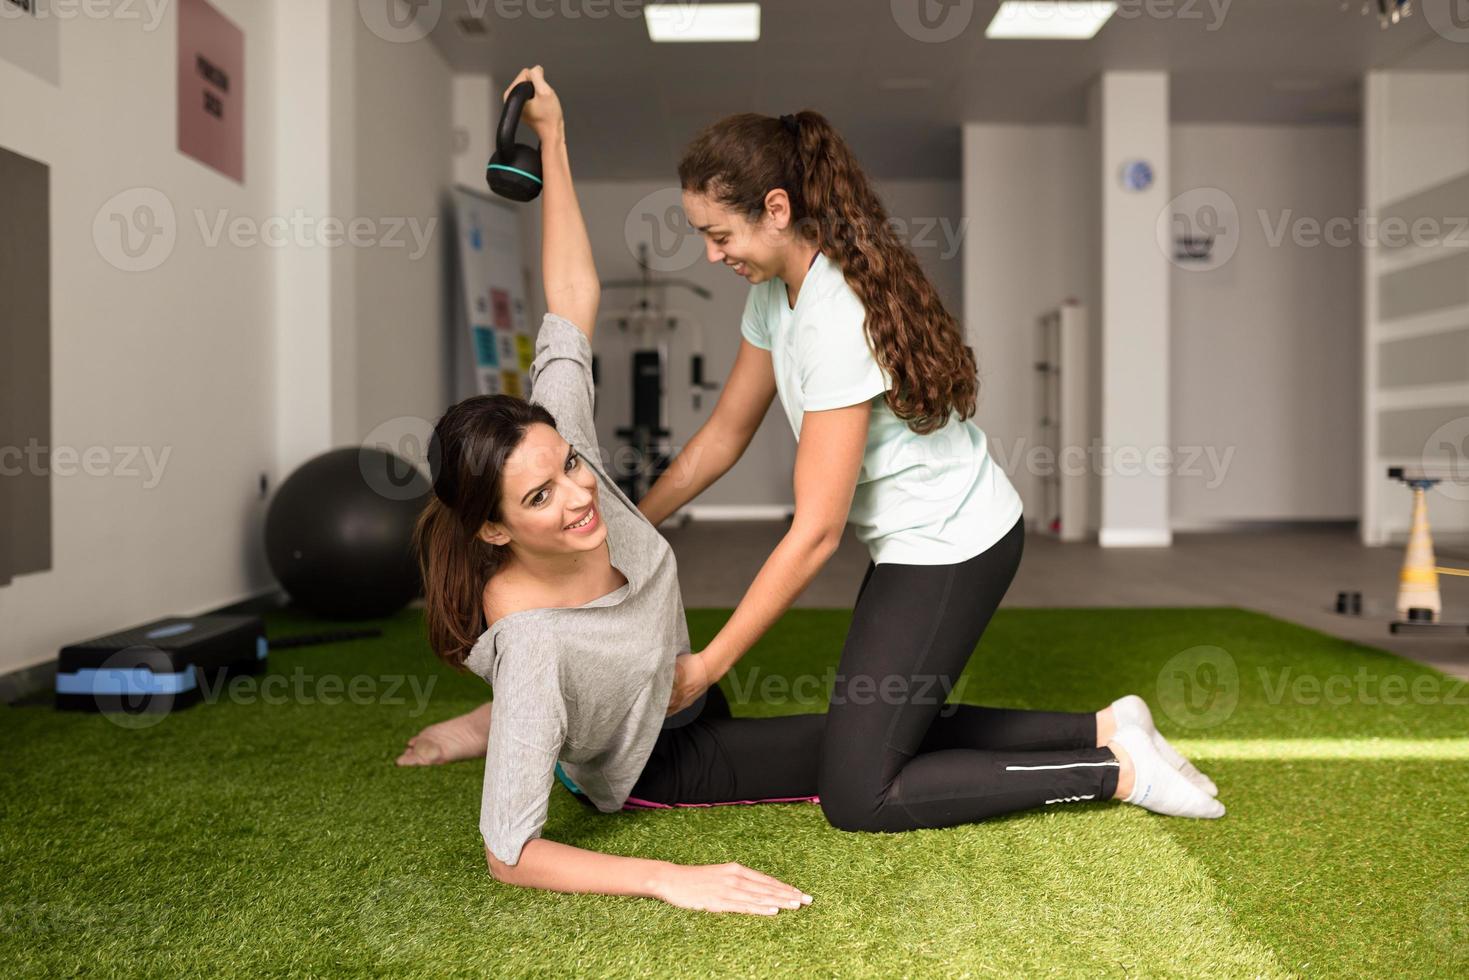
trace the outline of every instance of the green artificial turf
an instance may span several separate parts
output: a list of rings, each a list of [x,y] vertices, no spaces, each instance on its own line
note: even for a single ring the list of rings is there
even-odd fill
[[[995,619],[954,698],[972,703],[1092,711],[1127,691],[1144,695],[1165,734],[1218,782],[1229,815],[1218,821],[1174,820],[1108,801],[1028,812],[969,826],[892,835],[836,832],[810,803],[596,815],[555,786],[545,837],[579,846],[686,863],[744,862],[812,893],[812,906],[767,918],[688,912],[652,900],[544,893],[498,884],[487,875],[477,824],[483,762],[403,771],[392,764],[405,739],[427,723],[466,711],[488,694],[481,680],[443,670],[427,652],[417,611],[383,621],[384,638],[272,653],[279,689],[247,689],[139,728],[42,707],[0,708],[6,758],[0,777],[0,956],[5,975],[326,974],[535,975],[1090,976],[1466,976],[1469,964],[1469,687],[1386,653],[1238,609],[1004,610]],[[820,710],[823,697],[793,702],[774,678],[827,675],[836,665],[849,613],[793,610],[722,683],[740,715]],[[715,633],[728,611],[689,611],[696,649]],[[322,624],[287,611],[268,617],[273,636],[313,630]]]

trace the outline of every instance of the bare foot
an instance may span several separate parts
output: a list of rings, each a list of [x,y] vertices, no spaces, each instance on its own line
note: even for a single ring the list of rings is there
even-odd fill
[[[492,703],[488,702],[465,714],[442,722],[430,725],[409,740],[404,751],[397,759],[398,766],[436,765],[485,756],[488,745]]]

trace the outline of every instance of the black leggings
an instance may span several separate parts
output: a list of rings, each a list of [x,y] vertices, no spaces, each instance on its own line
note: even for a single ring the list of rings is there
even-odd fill
[[[694,722],[663,730],[631,795],[630,805],[699,805],[817,798],[830,824],[842,830],[891,831],[952,826],[1033,807],[1111,798],[1117,789],[1118,761],[1110,749],[1096,746],[1095,713],[1032,711],[945,703],[1017,571],[1024,543],[1023,518],[995,546],[964,562],[947,565],[870,564],[861,587],[833,686],[828,713],[764,718],[734,718],[720,689],[711,688],[703,711]]]

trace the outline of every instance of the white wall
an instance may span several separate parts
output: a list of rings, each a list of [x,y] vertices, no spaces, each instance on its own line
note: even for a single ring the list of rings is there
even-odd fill
[[[1360,251],[1355,234],[1339,234],[1361,205],[1360,130],[1341,126],[1179,125],[1172,130],[1173,196],[1204,187],[1216,189],[1232,199],[1240,219],[1233,257],[1215,269],[1176,264],[1172,272],[1172,420],[1174,445],[1183,447],[1173,485],[1172,522],[1176,531],[1253,520],[1356,519],[1360,512],[1361,346],[1355,341],[1360,317]],[[1332,238],[1312,231],[1335,219]],[[1215,454],[1199,457],[1189,466],[1188,455],[1198,451]]]
[[[189,612],[238,599],[267,574],[257,555],[264,503],[258,499],[257,474],[272,469],[275,452],[272,400],[273,256],[266,250],[206,246],[194,214],[261,217],[273,212],[272,152],[274,147],[272,6],[252,0],[215,0],[219,10],[245,31],[246,39],[246,183],[242,186],[176,151],[176,10],[150,32],[142,19],[72,17],[59,23],[61,70],[59,89],[0,60],[0,145],[51,166],[53,448],[104,447],[112,462],[106,475],[52,475],[54,568],[0,587],[0,671],[46,661],[64,644],[171,613]],[[111,212],[131,216],[133,204],[109,204],[116,194],[150,187],[171,204],[177,236],[172,252],[152,271],[128,273],[109,263],[119,240],[106,238]],[[145,448],[165,463],[155,486],[143,462],[123,455]],[[93,227],[102,211],[103,247],[94,244]]]
[[[362,218],[441,219],[452,151],[450,74],[431,43],[389,43],[367,30],[355,6],[320,0],[214,0],[217,7],[245,32],[246,181],[242,186],[176,151],[176,10],[170,6],[155,30],[146,19],[74,17],[60,21],[60,88],[0,60],[0,145],[51,165],[53,449],[103,447],[114,464],[105,475],[53,473],[54,568],[0,587],[0,672],[51,660],[61,645],[163,616],[194,613],[234,602],[274,586],[260,541],[266,506],[257,486],[262,473],[274,488],[305,457],[359,437],[386,416],[435,416],[449,396],[443,340],[445,232],[438,230],[421,259],[379,235],[374,246],[271,245],[206,238],[221,219],[261,230],[300,209],[308,222]],[[119,244],[107,238],[113,212],[130,219],[142,188],[161,216],[171,208],[176,239],[156,269],[125,273],[114,262]],[[150,475],[143,452],[160,463]]]
[[[1040,485],[1031,450],[1036,446],[1039,390],[1034,364],[1038,354],[1038,316],[1071,297],[1095,310],[1096,295],[1088,292],[1096,250],[1085,230],[1095,198],[1088,177],[1086,131],[1082,127],[968,124],[963,129],[963,213],[968,225],[963,261],[966,288],[963,319],[967,336],[979,359],[981,397],[976,422],[988,434],[992,451],[1020,493],[1030,517],[1038,513]]]
[[[1153,243],[1151,217],[1143,239],[1135,201],[1117,189],[1118,156],[1150,158],[1166,182],[1167,151],[1157,154],[1113,127],[1104,162],[1105,117],[1100,83],[1088,92],[1087,126],[964,125],[964,212],[970,223],[966,249],[966,326],[981,358],[983,401],[979,422],[1034,520],[1039,512],[1041,468],[1055,465],[1032,454],[1039,441],[1040,383],[1036,372],[1038,317],[1067,299],[1076,299],[1088,309],[1090,450],[1104,445],[1104,424],[1112,413],[1112,443],[1122,445],[1167,445],[1167,408],[1118,415],[1135,399],[1166,398],[1168,381],[1166,336],[1160,345],[1138,331],[1158,329],[1158,317],[1151,307],[1129,310],[1127,304],[1147,298],[1123,287],[1136,276],[1166,277],[1165,262]],[[1088,525],[1095,530],[1103,519],[1102,455],[1088,455],[1091,488]],[[1158,543],[1157,527],[1146,524],[1156,499],[1121,529],[1144,532],[1147,543]],[[1103,275],[1110,275],[1113,336],[1108,340]],[[1110,269],[1103,269],[1104,232],[1110,232],[1114,254]],[[1156,187],[1146,200],[1166,201],[1166,195]],[[1128,221],[1119,225],[1119,208],[1128,210]],[[1128,433],[1124,426],[1158,429]]]
[[[964,127],[964,212],[970,223],[966,252],[966,326],[980,355],[984,401],[979,420],[1033,518],[1039,510],[1039,466],[1055,465],[1031,455],[1038,441],[1037,317],[1070,297],[1087,306],[1092,364],[1089,387],[1092,433],[1089,449],[1135,445],[1143,450],[1169,444],[1167,262],[1154,243],[1154,219],[1167,199],[1168,163],[1166,78],[1153,73],[1107,75],[1088,92],[1087,126],[1035,126],[968,124]],[[1106,456],[1094,452],[1088,457],[1093,480],[1089,524],[1110,529],[1111,544],[1166,544],[1168,540],[1167,478],[1103,478]],[[1149,159],[1158,178],[1153,189],[1140,195],[1120,190],[1117,177],[1123,159]]]
[[[740,345],[739,322],[749,286],[723,266],[707,263],[700,238],[690,232],[664,231],[655,262],[670,277],[690,279],[713,292],[713,300],[705,301],[682,289],[668,292],[668,308],[702,323],[706,380],[722,383],[727,378]],[[951,311],[962,311],[962,218],[958,183],[941,181],[878,181],[878,191],[900,230]],[[577,191],[602,279],[636,278],[635,248],[639,241],[652,241],[643,214],[660,215],[680,198],[674,181],[577,181]],[[694,513],[705,517],[755,513],[778,514],[793,506],[794,437],[777,400],[739,463],[690,507]],[[634,343],[614,322],[635,301],[635,290],[605,290],[594,346],[601,372],[597,411],[598,437],[606,451],[621,445],[614,431],[630,422],[629,357]],[[700,409],[695,411],[689,386],[692,331],[687,322],[668,337],[667,420],[676,445],[683,445],[708,418],[720,391],[706,392]],[[540,307],[538,208],[526,208],[530,228],[525,245],[535,291],[533,307]],[[573,172],[577,144],[573,141]]]
[[[453,242],[448,216],[453,154],[453,75],[436,47],[427,41],[396,43],[377,37],[358,17],[354,91],[356,171],[352,215],[373,219],[385,233],[378,245],[355,250],[356,342],[354,375],[357,385],[356,429],[350,439],[358,442],[376,428],[400,416],[435,420],[452,399],[452,367],[444,340],[452,300],[447,270]]]
[[[1219,187],[1233,196],[1244,219],[1245,243],[1228,264],[1210,274],[1169,267],[1171,284],[1167,419],[1173,429],[1165,444],[1209,447],[1229,464],[1221,470],[1198,462],[1206,477],[1174,475],[1170,525],[1179,530],[1259,519],[1349,519],[1357,515],[1361,351],[1350,336],[1359,312],[1357,254],[1354,248],[1268,248],[1257,210],[1277,221],[1282,210],[1322,219],[1355,215],[1361,178],[1354,160],[1358,131],[1339,127],[1176,126],[1171,128],[1172,184],[1163,199],[1194,187]],[[1096,181],[1117,186],[1116,168],[1101,165],[1102,126],[1095,104],[1088,127],[969,124],[964,127],[966,326],[982,357],[984,399],[980,422],[1033,515],[1039,487],[1024,450],[1034,445],[1037,404],[1034,339],[1036,315],[1071,295],[1090,307],[1093,339],[1092,410],[1094,434],[1099,439],[1104,398],[1101,348],[1102,200]],[[1141,344],[1119,350],[1111,399],[1136,390],[1134,371],[1157,351]],[[1150,233],[1136,258],[1156,263],[1161,257]],[[1093,480],[1092,525],[1098,523],[1101,480]]]
[[[446,210],[454,156],[453,77],[436,48],[426,40],[395,41],[372,30],[356,8],[323,0],[274,0],[278,5],[276,73],[281,96],[276,110],[282,133],[275,164],[277,215],[303,213],[316,222],[335,222],[335,246],[307,242],[276,250],[276,405],[278,456],[274,482],[282,480],[302,462],[328,448],[368,441],[393,446],[403,433],[420,428],[394,420],[436,418],[451,397],[449,249],[451,242]]]
[[[1361,536],[1365,544],[1378,545],[1407,536],[1412,500],[1405,486],[1386,477],[1388,466],[1453,468],[1451,477],[1427,495],[1428,516],[1435,532],[1469,532],[1469,479],[1465,475],[1465,453],[1469,446],[1469,364],[1461,353],[1469,325],[1465,218],[1469,213],[1469,72],[1371,71],[1364,77],[1364,208],[1374,222],[1381,221],[1381,244],[1363,251],[1362,347],[1363,351],[1362,513]],[[1421,351],[1442,351],[1428,369],[1417,367],[1414,378],[1383,378],[1383,356],[1403,347]],[[1402,226],[1393,231],[1385,220],[1410,221],[1414,230],[1410,247],[1391,247],[1390,234],[1407,240]],[[1406,296],[1400,286],[1403,276],[1415,280]]]

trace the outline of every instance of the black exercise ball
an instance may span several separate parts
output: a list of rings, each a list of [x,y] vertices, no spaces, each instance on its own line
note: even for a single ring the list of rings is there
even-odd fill
[[[378,618],[392,615],[421,593],[421,582],[411,540],[414,525],[432,490],[428,481],[415,467],[396,455],[376,448],[350,447],[325,452],[300,466],[279,488],[268,509],[265,525],[266,556],[273,572],[290,597],[304,609],[324,617],[344,619]]]

